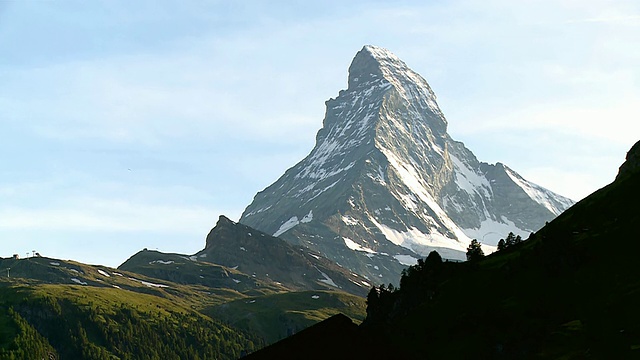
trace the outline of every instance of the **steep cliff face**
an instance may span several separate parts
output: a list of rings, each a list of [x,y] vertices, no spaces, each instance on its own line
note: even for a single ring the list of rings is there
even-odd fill
[[[640,141],[637,141],[628,152],[626,157],[626,161],[620,166],[619,171],[617,178],[623,177],[640,171]]]
[[[502,163],[492,165],[480,162],[464,144],[453,140],[447,132],[447,121],[437,103],[435,94],[425,80],[389,51],[375,46],[365,46],[355,57],[349,69],[348,88],[326,103],[326,113],[322,128],[317,134],[316,145],[308,156],[289,170],[273,184],[257,194],[242,216],[240,222],[316,251],[357,273],[377,282],[396,282],[401,269],[434,250],[438,250],[444,258],[463,259],[465,250],[471,238],[476,238],[486,244],[488,250],[510,231],[526,236],[571,205],[572,201],[527,181]]]

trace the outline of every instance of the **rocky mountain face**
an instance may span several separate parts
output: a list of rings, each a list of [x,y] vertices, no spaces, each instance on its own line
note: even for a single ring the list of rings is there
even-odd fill
[[[640,221],[640,173],[638,166],[638,142],[628,154],[621,173],[614,182],[586,197],[539,230],[527,241],[499,251],[475,263],[442,263],[434,259],[427,265],[414,267],[405,277],[400,291],[371,293],[368,297],[367,319],[357,328],[347,321],[332,318],[253,354],[246,359],[338,358],[449,359],[593,358],[640,359],[640,308],[636,307],[640,299],[640,266],[636,251],[619,251],[637,247],[637,225]],[[368,353],[371,349],[390,351],[388,356]],[[343,340],[347,331],[349,342]],[[322,348],[317,344],[332,344]],[[469,299],[473,299],[473,306],[469,306]],[[374,345],[365,342],[373,339]]]
[[[289,290],[340,290],[359,295],[363,295],[367,292],[370,285],[366,280],[337,265],[320,254],[308,249],[296,247],[278,238],[241,224],[234,222],[221,215],[219,221],[207,236],[206,247],[191,258],[221,265],[248,275],[257,280],[282,286]]]
[[[216,225],[207,236],[205,248],[194,255],[174,254],[145,250],[138,252],[118,268],[152,277],[182,284],[201,285],[209,287],[230,289],[249,294],[254,294],[309,290],[340,290],[357,295],[364,296],[372,284],[362,277],[337,265],[320,254],[311,250],[294,246],[283,240],[242,224],[235,222],[221,215]]]
[[[484,243],[486,252],[510,231],[526,237],[574,203],[570,200],[525,180],[506,165],[499,163],[494,165],[481,162],[460,142],[453,140],[447,132],[447,122],[436,101],[436,97],[426,80],[386,49],[366,45],[355,57],[349,69],[348,88],[326,103],[326,113],[322,128],[317,134],[315,147],[307,157],[290,169],[276,182],[257,194],[242,216],[240,222],[321,254],[373,282],[396,282],[402,269],[435,249],[446,259],[462,259],[471,239],[475,238]]]
[[[286,288],[272,282],[264,282],[234,269],[204,261],[196,256],[172,253],[166,253],[150,250],[142,250],[132,256],[117,269],[144,275],[148,277],[185,285],[198,285],[211,288],[228,289],[247,294],[284,291]]]

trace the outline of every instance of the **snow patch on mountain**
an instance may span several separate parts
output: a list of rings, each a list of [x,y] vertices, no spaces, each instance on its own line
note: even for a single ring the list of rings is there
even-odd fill
[[[429,198],[431,197],[426,189],[426,185],[413,166],[402,161],[391,150],[381,147],[381,151],[385,156],[400,178],[401,182],[405,185],[415,194],[416,194],[422,198]]]
[[[128,279],[139,282],[144,285],[148,287],[164,288],[168,288],[169,286],[162,284],[158,284],[149,282],[131,277]]]
[[[323,272],[318,269],[318,270],[323,277],[323,279],[319,279],[318,281],[322,282],[328,285],[332,286],[336,288],[340,288],[339,287],[327,274]]]
[[[379,63],[384,78],[396,88],[404,99],[408,102],[426,101],[428,108],[435,113],[440,113],[440,110],[435,100],[435,95],[431,89],[426,85],[426,81],[418,74],[407,67],[405,63],[394,54],[386,49],[376,46],[368,45],[364,47]]]
[[[341,220],[347,225],[352,226],[358,225],[359,222],[355,219],[349,216],[341,216]]]
[[[272,236],[277,237],[296,226],[300,223],[300,222],[297,217],[298,216],[294,216],[282,224],[278,230]]]
[[[369,248],[363,246],[346,237],[343,237],[344,242],[347,247],[352,250],[370,253],[374,254],[377,253],[377,252]]]
[[[255,211],[249,213],[244,216],[250,216],[261,213],[268,210],[272,208],[272,205],[270,205],[263,208],[261,208]]]
[[[455,156],[449,155],[457,171],[455,173],[456,177],[455,181],[459,188],[463,190],[473,197],[477,192],[489,199],[492,195],[491,185],[484,175],[479,174],[472,170]]]
[[[341,173],[348,170],[354,166],[356,162],[350,162],[347,166],[330,169],[328,170],[325,165],[331,157],[335,155],[336,150],[342,149],[346,145],[337,141],[331,140],[327,140],[321,144],[321,145],[313,155],[310,160],[310,164],[294,177],[296,179],[301,179],[308,178],[316,180],[316,183]]]
[[[158,263],[158,264],[169,265],[174,263],[174,261],[172,260],[167,261],[161,260],[154,260],[149,262],[150,265]]]
[[[394,244],[410,250],[422,256],[426,256],[434,248],[448,248],[466,253],[466,247],[470,240],[465,236],[464,242],[451,239],[437,232],[426,234],[413,227],[404,232],[393,229],[376,221],[374,218],[370,219],[388,240]],[[455,257],[459,258],[460,256]]]
[[[468,229],[462,229],[469,238],[476,239],[484,245],[489,245],[496,246],[500,239],[505,239],[509,232],[513,232],[515,235],[519,235],[523,238],[526,239],[532,231],[524,231],[516,227],[514,223],[503,216],[500,221],[489,219],[482,221],[480,227]]]
[[[281,225],[279,229],[272,235],[275,237],[277,237],[291,229],[301,223],[308,223],[312,221],[313,217],[313,212],[311,209],[308,214],[304,216],[300,221],[296,215],[292,217]]]
[[[71,278],[71,282],[72,281],[80,285],[88,285],[88,283],[80,280],[76,278]]]
[[[377,172],[375,173],[367,173],[367,176],[373,180],[375,182],[383,186],[387,186],[387,180],[383,170],[381,166],[378,165]],[[366,160],[367,164],[372,162],[370,160]]]
[[[313,192],[313,196],[305,202],[305,204],[315,199],[322,194],[333,187],[339,183],[341,179],[339,179],[337,180],[328,186],[321,190],[316,190]]]
[[[386,157],[390,164],[396,171],[401,179],[403,184],[407,186],[412,193],[416,195],[438,216],[440,220],[447,229],[452,232],[459,241],[465,241],[469,240],[462,230],[452,221],[446,213],[434,199],[427,189],[428,185],[421,178],[418,173],[412,165],[401,161],[392,151],[382,148],[381,150]],[[401,195],[398,200],[403,201],[403,197]]]
[[[418,259],[417,259],[414,257],[409,255],[405,255],[397,254],[399,255],[394,255],[394,258],[399,262],[404,265],[411,266],[416,264]]]
[[[96,270],[98,271],[98,273],[106,277],[110,277],[110,275],[106,272],[100,269]]]
[[[312,221],[313,219],[313,212],[311,209],[308,214],[304,216],[302,220],[300,220],[300,223],[308,223]]]
[[[505,166],[505,170],[508,176],[531,198],[544,206],[556,216],[565,211],[557,205],[567,208],[574,203],[569,199],[558,199],[558,197],[552,197],[549,191],[542,187],[525,180]],[[553,200],[563,200],[558,204]]]

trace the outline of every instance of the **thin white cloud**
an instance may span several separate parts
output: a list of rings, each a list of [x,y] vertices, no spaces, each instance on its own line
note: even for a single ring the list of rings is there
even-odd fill
[[[572,20],[568,20],[567,23],[603,23],[614,24],[631,25],[640,26],[640,15],[620,15],[618,16],[596,17],[592,18],[578,19]]]

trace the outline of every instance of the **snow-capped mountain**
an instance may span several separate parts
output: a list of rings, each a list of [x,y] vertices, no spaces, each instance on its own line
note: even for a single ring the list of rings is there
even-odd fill
[[[486,252],[510,231],[526,237],[574,203],[570,200],[525,180],[514,171],[501,163],[493,165],[481,162],[460,142],[452,140],[447,131],[447,122],[436,101],[436,96],[426,81],[387,49],[366,45],[355,57],[349,69],[348,88],[326,103],[326,113],[322,129],[317,134],[315,147],[307,157],[290,169],[273,184],[257,194],[242,216],[240,222],[291,242],[317,251],[341,265],[376,282],[396,282],[401,270],[436,248],[444,258],[462,259],[471,239],[475,238],[484,243]]]

